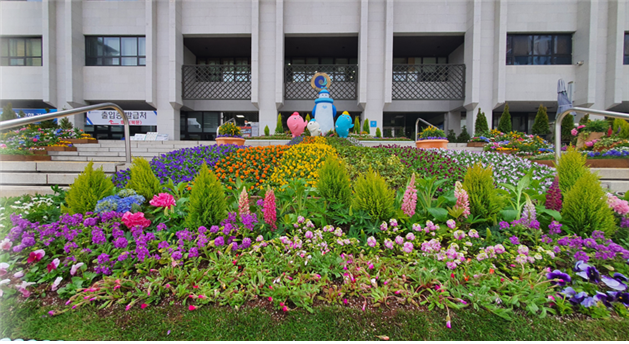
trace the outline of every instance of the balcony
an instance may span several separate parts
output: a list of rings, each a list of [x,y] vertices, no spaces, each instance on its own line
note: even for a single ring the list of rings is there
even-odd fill
[[[465,97],[465,65],[461,64],[435,64],[425,65],[397,64],[393,66],[392,99],[395,100],[463,100]]]
[[[185,100],[247,100],[251,99],[251,65],[184,65],[182,68],[182,77],[183,91],[182,98]]]
[[[285,100],[312,100],[317,98],[318,92],[311,87],[311,79],[315,73],[324,72],[328,74],[331,80],[331,85],[329,89],[332,98],[336,100],[353,100],[357,99],[357,84],[358,64],[313,64],[311,65],[285,65],[284,92]]]

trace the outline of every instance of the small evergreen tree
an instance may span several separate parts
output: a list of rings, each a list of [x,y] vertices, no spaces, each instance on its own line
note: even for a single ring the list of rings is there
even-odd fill
[[[275,133],[278,134],[283,134],[284,132],[282,121],[282,117],[281,114],[282,113],[278,114],[276,127],[275,129]]]
[[[390,219],[390,217],[395,211],[394,206],[395,192],[389,188],[387,182],[377,173],[370,169],[368,172],[358,177],[354,184],[354,191],[352,201],[354,208],[363,210],[369,213],[372,219],[378,222]]]
[[[454,130],[450,129],[447,134],[446,139],[450,142],[457,142],[457,138],[455,133]]]
[[[462,143],[466,143],[470,140],[470,136],[467,129],[465,125],[464,125],[462,129],[460,134],[456,140],[456,142]]]
[[[590,121],[589,118],[589,114],[586,114],[586,115],[582,117],[579,121],[579,125],[588,125],[586,124]]]
[[[325,160],[318,172],[319,179],[316,185],[317,189],[322,197],[331,204],[334,203],[339,203],[343,205],[349,205],[351,196],[350,178],[345,165],[343,161],[338,159],[335,155]]]
[[[618,118],[615,118],[613,124],[613,130],[614,134],[619,136],[621,138],[625,139],[629,139],[629,122],[626,120]]]
[[[266,125],[264,129],[264,134],[265,136],[269,136],[270,135],[270,131],[268,125]]]
[[[366,134],[370,134],[369,120],[366,117],[363,123],[362,131],[368,133]]]
[[[487,119],[483,111],[482,113],[480,108],[479,107],[477,117],[475,123],[475,128],[474,135],[476,136],[480,136],[487,135],[489,132],[488,124]]]
[[[66,130],[71,129],[73,128],[73,124],[70,121],[68,117],[64,117],[59,121],[59,125],[61,128],[62,129]]]
[[[586,160],[586,156],[582,154],[574,147],[570,146],[565,153],[561,154],[558,165],[556,167],[560,191],[565,195],[575,184],[577,180],[590,170],[585,166]]]
[[[488,221],[491,220],[496,223],[496,216],[502,209],[504,198],[498,192],[494,186],[493,171],[491,166],[484,168],[479,162],[468,168],[464,178],[463,187],[468,194],[470,210],[471,215]]]
[[[42,121],[40,125],[40,128],[46,129],[49,128],[57,128],[58,126],[58,125],[53,118],[50,120]],[[50,110],[47,108],[45,108],[46,113],[50,113]]]
[[[511,117],[509,111],[509,107],[507,103],[505,103],[505,107],[499,121],[498,127],[498,131],[505,133],[508,133],[512,131],[512,124]]]
[[[534,122],[532,129],[532,133],[535,135],[543,136],[550,133],[549,126],[549,122],[547,113],[547,109],[544,105],[540,105],[536,116]]]
[[[15,113],[13,110],[12,105],[11,103],[7,103],[3,108],[3,110],[2,114],[0,118],[1,121],[5,121],[15,119],[17,118]]]
[[[307,126],[311,119],[309,112],[306,116],[305,120],[306,122],[306,127],[304,129],[304,133],[303,131],[302,136],[311,136],[311,134]]]
[[[571,130],[575,128],[574,123],[574,116],[570,114],[568,114],[562,119],[561,126],[561,138],[562,142],[567,142],[571,141],[572,137],[572,135]]]
[[[377,128],[376,129],[376,136],[377,138],[381,138],[382,136],[381,132],[379,127]]]
[[[359,116],[356,116],[354,122],[354,126],[355,127],[351,128],[352,132],[357,133],[355,134],[360,134],[360,120]]]
[[[148,161],[141,157],[135,157],[130,168],[130,178],[126,187],[135,190],[140,195],[142,195],[145,199],[150,201],[153,197],[162,191],[162,188],[159,180],[155,175]]]
[[[103,171],[102,166],[95,170],[93,168],[93,161],[90,161],[87,165],[84,170],[75,180],[66,194],[65,201],[68,206],[66,207],[62,205],[62,211],[72,214],[83,214],[87,212],[93,211],[98,201],[103,198],[113,194],[114,185],[111,180]]]
[[[201,226],[207,226],[218,225],[221,221],[227,217],[227,205],[224,192],[223,187],[213,172],[208,169],[207,165],[204,162],[194,180],[188,204],[188,213],[184,225],[193,231]]]

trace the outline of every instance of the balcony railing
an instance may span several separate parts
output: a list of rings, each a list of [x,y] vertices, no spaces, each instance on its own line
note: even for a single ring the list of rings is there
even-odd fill
[[[393,65],[392,100],[460,100],[465,98],[465,65],[443,65],[436,64],[432,65]]]
[[[331,85],[329,89],[332,98],[336,100],[353,100],[357,99],[357,87],[358,65],[354,64],[315,64],[311,65],[286,65],[284,82],[285,90],[285,100],[313,100],[317,97],[318,92],[312,88],[310,82],[315,73],[320,72],[324,72],[328,74],[331,80]]]
[[[184,65],[182,68],[182,87],[182,99],[187,100],[244,100],[251,99],[251,65]]]

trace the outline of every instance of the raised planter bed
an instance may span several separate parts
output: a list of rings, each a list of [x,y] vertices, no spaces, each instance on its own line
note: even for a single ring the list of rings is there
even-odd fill
[[[629,159],[587,159],[585,164],[589,167],[594,168],[629,168]],[[549,166],[554,168],[554,160],[530,160],[533,162],[540,164]]]
[[[233,144],[237,145],[242,146],[246,143],[244,138],[230,137],[217,137],[216,140],[217,144],[222,145],[229,144]]]
[[[47,155],[36,154],[34,155],[0,155],[0,161],[51,161],[51,157]],[[45,151],[42,152],[46,153]]]
[[[468,142],[467,145],[467,147],[483,147],[488,143],[486,142]]]
[[[72,147],[54,146],[45,146],[47,147],[43,147],[45,151],[77,151],[77,149],[76,147]]]
[[[73,144],[87,144],[98,143],[98,140],[93,138],[89,138],[91,139],[63,139],[63,141],[67,141]]]

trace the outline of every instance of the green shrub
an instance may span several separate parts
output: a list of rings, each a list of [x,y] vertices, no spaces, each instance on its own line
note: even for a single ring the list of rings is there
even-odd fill
[[[504,133],[508,133],[512,131],[512,125],[511,116],[509,112],[509,107],[507,103],[505,103],[505,107],[502,114],[500,119],[499,122],[497,130]]]
[[[235,124],[231,122],[226,122],[228,123],[225,123],[219,127],[219,135],[221,135],[233,137],[241,137],[241,131],[239,127]]]
[[[602,132],[607,133],[609,127],[609,123],[605,120],[595,120],[593,121],[588,121],[584,129],[589,132]]]
[[[306,123],[306,127],[304,129],[304,133],[303,131],[302,136],[311,136],[311,134],[307,126],[311,119],[310,114],[308,113],[305,118]]]
[[[479,107],[477,117],[475,121],[475,127],[474,136],[481,136],[485,135],[489,133],[489,131],[487,119],[483,111],[482,113],[480,108]]]
[[[73,125],[70,121],[68,117],[63,117],[59,122],[59,124],[60,128],[66,130],[73,129]]]
[[[614,134],[618,135],[620,138],[629,139],[629,123],[625,120],[619,118],[615,118],[613,124],[613,128]]]
[[[205,162],[201,167],[197,175],[194,180],[188,204],[188,214],[185,221],[185,226],[191,230],[195,230],[201,226],[207,226],[218,225],[220,221],[226,218],[227,212],[227,206],[224,191],[222,186],[213,172],[209,170]]]
[[[368,147],[359,147],[353,146],[351,147],[336,147],[338,154],[344,161],[351,180],[354,180],[362,174],[366,173],[371,169],[378,172],[390,186],[397,189],[406,185],[406,179],[412,172],[400,159],[399,157],[385,150],[375,149]]]
[[[356,181],[354,185],[353,206],[357,209],[363,210],[369,213],[372,219],[376,221],[381,221],[388,220],[394,214],[394,194],[393,190],[389,189],[386,182],[382,177],[372,170],[360,176]]]
[[[460,134],[456,140],[457,141],[451,141],[453,142],[466,143],[471,139],[467,129],[465,125],[464,125]]]
[[[126,187],[135,190],[138,194],[143,196],[148,201],[152,200],[153,196],[161,192],[162,188],[159,180],[155,175],[152,170],[149,163],[146,159],[139,157],[133,158],[133,163],[130,169],[130,178]]]
[[[584,174],[580,176],[573,186],[565,195],[561,215],[564,223],[568,225],[573,232],[583,237],[591,235],[593,231],[598,230],[604,232],[608,239],[617,231],[613,210],[607,205],[607,196],[600,184],[598,176],[587,169]]]
[[[586,161],[586,156],[577,151],[576,147],[570,146],[567,151],[562,154],[559,160],[559,164],[557,166],[557,173],[559,180],[559,186],[561,191],[564,196],[573,186],[580,177],[588,171],[588,169],[585,165]]]
[[[0,121],[5,121],[10,120],[18,118],[13,110],[12,105],[11,103],[7,103],[3,108],[3,111],[0,117]]]
[[[581,119],[580,119],[578,123],[580,124],[578,125],[586,125],[590,122],[589,118],[589,114],[584,115]]]
[[[317,188],[321,196],[327,201],[331,203],[339,203],[345,205],[349,205],[351,193],[350,180],[345,164],[337,159],[336,157],[326,159],[326,160],[318,171],[319,179],[317,183]]]
[[[270,135],[270,131],[268,125],[266,125],[264,129],[264,134],[265,136],[269,136]]]
[[[283,134],[284,132],[282,121],[282,117],[281,114],[282,113],[278,114],[276,127],[275,129],[275,133],[278,134]]]
[[[550,132],[549,127],[549,122],[547,113],[547,109],[544,105],[540,105],[533,124],[532,129],[532,134],[541,136],[546,135]]]
[[[374,135],[378,138],[381,138],[382,136],[380,128],[378,128],[380,127],[376,128],[376,135]]]
[[[369,134],[370,132],[369,121],[366,117],[363,123],[362,131],[367,133]]]
[[[355,133],[360,134],[360,120],[359,116],[356,116],[354,122],[354,127],[350,129]]]
[[[561,138],[563,142],[567,142],[571,141],[572,137],[571,130],[575,128],[574,123],[574,116],[573,116],[569,114],[562,119],[561,126]]]
[[[111,180],[107,177],[103,171],[102,166],[95,170],[93,168],[93,161],[90,161],[84,170],[75,180],[66,194],[65,202],[68,206],[62,206],[62,211],[72,214],[83,213],[93,211],[98,201],[103,198],[113,194],[114,185]]]
[[[488,220],[493,219],[495,223],[495,217],[502,208],[503,204],[503,199],[499,194],[494,186],[493,173],[491,165],[485,168],[479,163],[467,168],[467,172],[464,178],[463,187],[468,194],[471,215],[479,218]]]
[[[454,130],[450,129],[447,134],[446,139],[450,142],[457,142],[457,138],[455,133]]]

